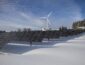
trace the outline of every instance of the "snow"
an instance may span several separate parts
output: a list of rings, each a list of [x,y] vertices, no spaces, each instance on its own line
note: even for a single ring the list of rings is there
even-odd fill
[[[44,41],[40,44],[39,42],[35,42],[37,43],[32,45],[34,46],[32,46],[25,44],[19,44],[9,43],[3,48],[1,52],[3,52],[0,55],[0,65],[85,65],[85,33],[83,34],[81,34],[76,36],[62,37],[59,39],[53,39],[53,40],[51,39],[50,41],[46,40],[42,40]]]

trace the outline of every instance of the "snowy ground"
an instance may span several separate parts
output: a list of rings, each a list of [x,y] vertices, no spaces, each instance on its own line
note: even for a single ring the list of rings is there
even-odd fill
[[[44,40],[41,44],[39,43],[33,44],[33,45],[31,48],[29,45],[25,44],[24,45],[22,44],[16,44],[10,43],[4,47],[1,51],[0,58],[0,65],[85,65],[85,34],[83,34],[79,35],[70,37],[66,37],[66,38],[63,37],[59,39],[56,39],[48,41]]]

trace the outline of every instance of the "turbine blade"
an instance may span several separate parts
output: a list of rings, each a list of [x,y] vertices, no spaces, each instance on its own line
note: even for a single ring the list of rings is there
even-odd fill
[[[52,12],[51,12],[46,16],[49,18],[51,16]]]

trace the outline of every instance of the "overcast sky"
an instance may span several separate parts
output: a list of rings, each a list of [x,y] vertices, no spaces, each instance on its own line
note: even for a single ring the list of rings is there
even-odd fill
[[[61,26],[71,27],[71,26],[74,21],[81,20],[85,18],[84,15],[85,17],[85,0],[0,0],[0,30],[5,30],[9,31],[11,30],[15,30],[19,28],[28,28],[37,29],[41,29],[43,26],[44,28],[45,22],[44,23],[41,19],[41,17],[47,16],[50,12],[52,12],[51,17],[50,15],[49,20],[51,24],[50,26],[53,28],[57,28]]]

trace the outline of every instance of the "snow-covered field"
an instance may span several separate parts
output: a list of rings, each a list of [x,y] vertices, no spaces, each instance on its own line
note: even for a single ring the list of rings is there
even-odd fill
[[[85,65],[85,33],[80,35],[70,37],[70,36],[65,38],[63,37],[59,39],[49,40],[51,41],[44,40],[41,44],[39,43],[34,43],[33,46],[30,47],[30,45],[24,44],[16,44],[10,43],[5,46],[1,51],[0,54],[1,52],[0,57],[0,65]]]

